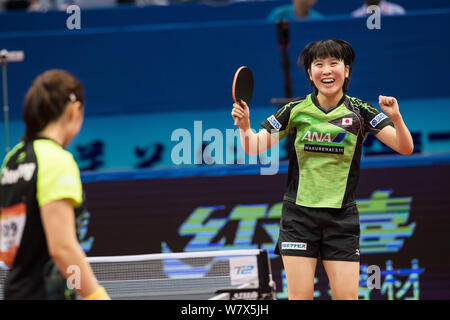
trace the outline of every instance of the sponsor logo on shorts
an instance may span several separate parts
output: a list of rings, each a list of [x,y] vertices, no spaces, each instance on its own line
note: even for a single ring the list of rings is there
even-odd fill
[[[281,247],[282,250],[307,250],[307,245],[306,243],[296,242],[282,242]]]
[[[275,117],[274,115],[273,115],[268,118],[267,117],[268,122],[272,125],[272,127],[278,131],[281,129],[281,125]]]
[[[370,123],[372,127],[376,127],[380,122],[387,118],[389,118],[383,113],[379,113],[378,115],[373,118],[370,122]]]

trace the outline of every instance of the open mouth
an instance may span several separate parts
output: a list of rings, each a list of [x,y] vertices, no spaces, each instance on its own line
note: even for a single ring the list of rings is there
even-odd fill
[[[333,79],[322,79],[321,82],[326,85],[329,85],[334,84],[335,80]]]

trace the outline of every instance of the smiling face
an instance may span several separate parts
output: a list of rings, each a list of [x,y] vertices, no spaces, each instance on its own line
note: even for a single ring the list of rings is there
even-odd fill
[[[350,67],[345,65],[344,61],[333,57],[328,57],[324,58],[318,58],[312,61],[308,74],[310,79],[319,92],[321,94],[328,97],[332,97],[338,95],[342,96],[344,90],[343,89],[345,79],[349,77],[349,71]]]
[[[311,42],[306,45],[300,54],[298,61],[299,65],[303,65],[310,83],[313,86],[320,96],[328,97],[334,100],[337,96],[342,97],[342,94],[347,92],[349,83],[352,73],[353,65],[355,57],[355,53],[351,45],[344,40],[338,39],[330,39]]]

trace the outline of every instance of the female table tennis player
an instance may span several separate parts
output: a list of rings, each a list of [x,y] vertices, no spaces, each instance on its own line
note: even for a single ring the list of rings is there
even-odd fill
[[[288,135],[292,135],[295,140],[295,150],[289,164],[287,188],[284,195],[279,238],[274,252],[281,255],[286,273],[289,299],[313,299],[314,277],[317,261],[321,259],[329,279],[333,299],[358,299],[359,263],[360,259],[359,242],[360,229],[359,215],[355,201],[354,193],[359,176],[362,144],[368,133],[372,133],[382,142],[399,153],[407,155],[413,153],[413,141],[410,133],[402,118],[396,98],[379,95],[379,104],[383,112],[363,101],[346,95],[352,71],[355,53],[350,44],[342,40],[325,40],[309,43],[301,52],[299,61],[304,67],[314,91],[306,96],[284,106],[262,123],[263,130],[256,134],[250,130],[249,109],[245,102],[233,104],[232,117],[239,120],[242,144],[245,151],[252,155],[262,153]]]
[[[75,221],[75,215],[83,210],[83,196],[79,170],[71,154],[64,149],[78,133],[82,125],[84,113],[83,105],[84,95],[81,83],[68,72],[60,70],[50,70],[40,75],[34,80],[25,97],[23,119],[26,127],[24,139],[9,152],[4,160],[1,172],[0,197],[0,259],[10,268],[4,289],[5,299],[63,299],[75,296],[67,286],[66,278],[72,277],[72,284],[81,297],[88,299],[109,299],[108,294],[98,283],[77,240]]]

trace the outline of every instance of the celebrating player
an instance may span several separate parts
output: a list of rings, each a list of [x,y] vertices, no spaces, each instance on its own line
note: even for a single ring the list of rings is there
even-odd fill
[[[262,123],[263,130],[256,134],[250,129],[249,108],[245,102],[235,103],[231,114],[234,119],[239,119],[241,142],[245,151],[250,155],[262,153],[288,135],[292,135],[295,151],[290,158],[287,187],[284,195],[279,237],[274,253],[281,255],[286,273],[289,299],[312,299],[314,290],[314,276],[318,258],[322,260],[329,280],[333,299],[358,299],[359,265],[360,258],[359,243],[360,229],[358,212],[354,195],[359,176],[362,143],[370,132],[386,145],[401,154],[412,154],[413,142],[411,135],[402,118],[396,98],[379,95],[379,104],[383,112],[363,101],[346,95],[351,75],[355,54],[350,44],[345,41],[333,39],[309,43],[301,52],[299,61],[303,65],[314,92],[281,108]]]

